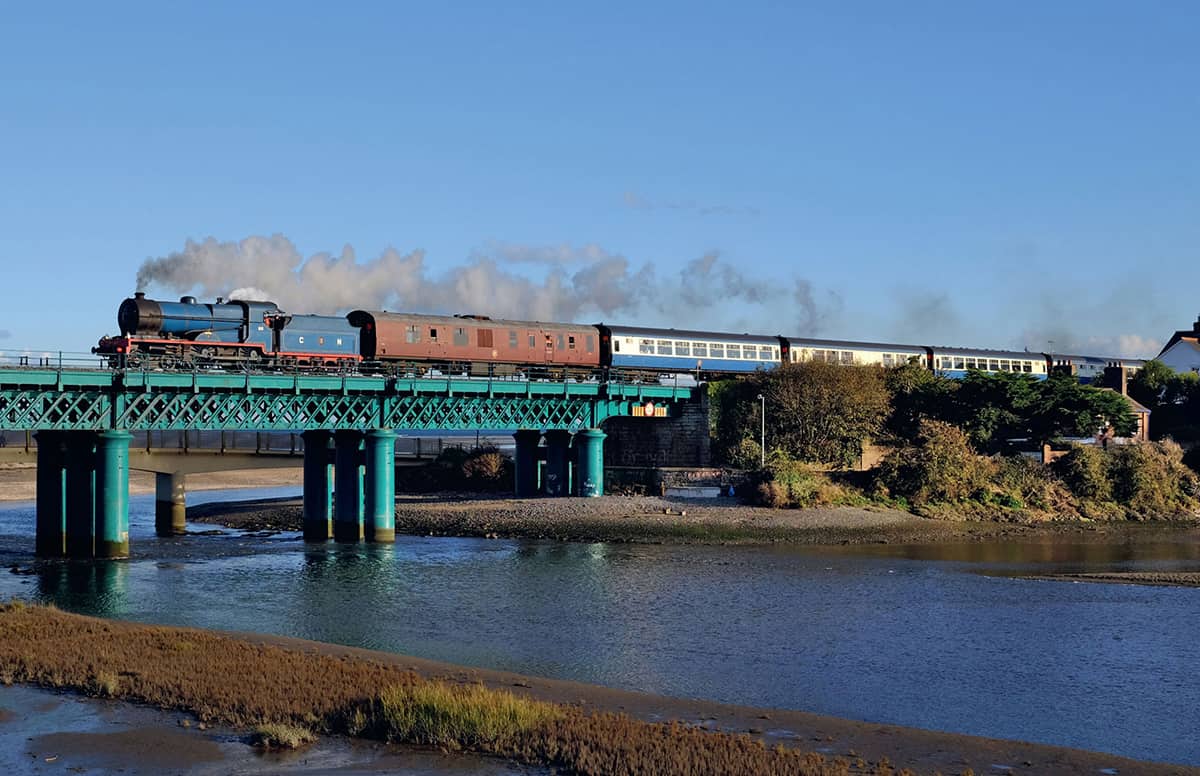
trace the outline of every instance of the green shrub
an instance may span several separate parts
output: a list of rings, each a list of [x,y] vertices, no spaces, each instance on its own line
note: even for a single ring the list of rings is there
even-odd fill
[[[1183,452],[1179,445],[1169,440],[1161,442],[1125,445],[1111,451],[1109,471],[1115,500],[1126,508],[1133,517],[1142,518],[1169,517],[1195,512],[1200,505],[1196,498],[1200,493],[1200,478],[1183,463]]]
[[[731,465],[735,468],[744,469],[757,469],[761,467],[762,463],[761,447],[755,439],[744,438],[731,450],[729,456]]]
[[[1102,502],[1111,500],[1113,496],[1113,488],[1109,470],[1109,456],[1106,451],[1093,445],[1073,445],[1070,451],[1053,463],[1053,468],[1073,494],[1082,499]]]
[[[916,444],[895,450],[881,463],[877,476],[892,498],[901,497],[915,505],[962,502],[979,492],[986,492],[990,462],[977,456],[964,433],[956,427],[943,422],[925,419],[921,421]]]

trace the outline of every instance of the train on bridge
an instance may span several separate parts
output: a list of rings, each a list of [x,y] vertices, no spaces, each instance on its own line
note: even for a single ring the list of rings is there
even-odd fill
[[[497,377],[606,375],[617,369],[626,378],[658,380],[662,374],[686,374],[698,379],[752,372],[805,361],[890,367],[913,363],[949,377],[961,377],[971,370],[1018,373],[1042,380],[1056,370],[1068,371],[1086,384],[1102,377],[1106,368],[1139,369],[1144,360],[1068,354],[851,341],[642,327],[600,323],[595,325],[494,319],[477,315],[432,315],[356,310],[345,316],[289,314],[272,302],[230,299],[205,304],[188,295],[176,302],[152,300],[140,292],[122,302],[118,311],[119,336],[102,338],[92,352],[105,356],[113,368],[183,369],[248,368],[405,374],[462,374]]]

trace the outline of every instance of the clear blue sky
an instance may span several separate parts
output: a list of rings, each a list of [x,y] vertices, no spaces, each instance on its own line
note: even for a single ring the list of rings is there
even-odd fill
[[[145,260],[184,251],[189,240],[228,243],[281,234],[301,256],[352,249],[362,265],[385,253],[423,251],[422,280],[390,306],[479,305],[496,272],[539,287],[556,265],[575,286],[565,310],[585,320],[709,326],[788,334],[806,326],[824,336],[1040,349],[1048,339],[1083,349],[1147,354],[1200,313],[1200,45],[1200,6],[1192,2],[961,3],[932,3],[528,3],[278,3],[14,4],[6,7],[0,30],[0,260],[3,276],[0,350],[22,346],[84,350],[115,327],[115,312]],[[621,309],[589,304],[588,276],[574,277],[597,257],[625,257],[629,269],[606,293],[637,287],[640,298]],[[694,286],[678,301],[689,263],[716,254],[701,283],[735,291],[705,295]],[[463,268],[482,265],[484,278],[463,302],[453,297]],[[806,316],[794,302],[796,282],[807,282],[813,303]],[[252,269],[230,280],[229,289],[270,282]],[[152,296],[177,296],[180,289],[150,286]]]

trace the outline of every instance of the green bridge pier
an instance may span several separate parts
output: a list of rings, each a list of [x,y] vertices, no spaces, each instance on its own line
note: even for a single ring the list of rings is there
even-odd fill
[[[37,448],[36,554],[48,558],[120,558],[129,556],[129,485],[131,432],[163,430],[260,431],[300,431],[303,439],[303,533],[305,541],[392,542],[395,537],[395,430],[502,430],[515,428],[515,496],[600,496],[604,490],[602,421],[614,417],[678,417],[682,406],[698,397],[693,388],[617,383],[561,383],[459,378],[409,378],[257,374],[111,372],[102,370],[0,369],[0,430],[33,430]],[[184,474],[156,474],[155,533],[168,537],[186,530]]]

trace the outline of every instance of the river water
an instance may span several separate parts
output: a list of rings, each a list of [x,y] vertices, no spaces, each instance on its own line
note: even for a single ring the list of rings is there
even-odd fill
[[[234,532],[166,539],[153,537],[153,497],[134,497],[130,510],[134,559],[120,562],[32,564],[33,505],[0,505],[0,562],[24,573],[0,573],[0,596],[20,595],[88,614],[158,623],[274,633],[634,690],[759,706],[799,709],[849,718],[1091,749],[1144,759],[1200,765],[1200,625],[1200,589],[1024,580],[1012,575],[1070,570],[1197,570],[1200,549],[1194,541],[1097,545],[1069,541],[929,547],[807,548],[579,544],[506,540],[400,537],[394,546],[305,545],[296,533],[254,537]],[[295,495],[295,489],[188,494],[192,501]]]

